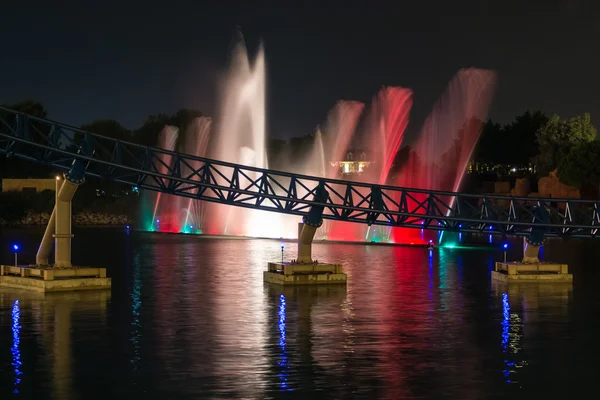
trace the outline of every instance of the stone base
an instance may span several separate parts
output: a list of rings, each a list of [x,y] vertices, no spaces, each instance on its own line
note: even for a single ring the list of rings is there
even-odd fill
[[[510,282],[514,281],[523,282],[572,282],[573,278],[572,274],[568,274],[568,265],[564,264],[548,263],[527,264],[518,262],[496,262],[494,271],[492,271],[492,279],[504,282]]]
[[[61,292],[86,290],[111,289],[111,278],[106,278],[106,268],[77,267],[56,269],[51,267],[33,266],[14,266],[0,265],[0,287],[6,287],[22,289],[45,293],[50,292]]]
[[[268,271],[264,271],[263,278],[265,282],[281,285],[311,285],[346,284],[347,279],[347,275],[342,272],[342,266],[339,264],[327,264],[321,263],[307,264],[277,263],[268,263]]]

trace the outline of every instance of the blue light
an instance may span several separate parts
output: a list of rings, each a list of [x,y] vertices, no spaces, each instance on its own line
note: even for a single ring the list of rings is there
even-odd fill
[[[462,224],[459,224],[458,227],[461,228],[462,228]]]
[[[286,344],[286,298],[282,293],[280,296],[280,302],[278,316],[279,314],[279,320],[278,325],[280,334],[279,338],[280,354],[280,360],[278,363],[280,370],[279,376],[281,388],[282,391],[291,391],[291,388],[288,387],[289,369],[289,364],[287,355]]]
[[[504,249],[507,249],[508,247],[508,243],[504,243],[503,246]]]
[[[21,247],[17,244],[13,244],[13,246],[12,246],[14,251],[17,252],[20,248]]]
[[[190,225],[190,229],[193,229],[193,225]]]
[[[130,229],[130,226],[128,225],[127,224],[126,229]]]
[[[156,223],[160,223],[160,220],[158,219],[156,219]]]
[[[12,365],[14,368],[14,372],[15,376],[14,381],[14,388],[13,393],[19,393],[19,385],[21,381],[20,377],[23,373],[20,368],[22,365],[20,349],[20,343],[21,327],[19,323],[20,321],[20,312],[19,301],[15,300],[12,310],[12,324],[13,340],[13,344],[11,348],[11,352],[13,357],[12,361]]]

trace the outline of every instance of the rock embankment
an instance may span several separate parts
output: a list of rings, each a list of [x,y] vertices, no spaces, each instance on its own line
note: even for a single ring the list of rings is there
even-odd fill
[[[129,224],[133,221],[126,215],[117,215],[106,213],[84,212],[73,215],[73,225],[90,226],[123,225]],[[19,221],[11,222],[10,224],[0,218],[0,226],[9,225],[46,225],[50,218],[50,213],[34,213],[30,212]]]

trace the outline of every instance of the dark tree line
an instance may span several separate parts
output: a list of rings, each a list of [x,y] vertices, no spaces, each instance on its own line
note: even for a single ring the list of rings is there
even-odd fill
[[[541,111],[531,112],[527,111],[508,124],[502,125],[489,120],[482,128],[472,159],[479,163],[519,167],[535,166],[537,177],[544,176],[556,169],[559,177],[563,182],[580,188],[585,186],[596,185],[600,182],[599,160],[600,146],[596,140],[596,130],[593,126],[589,114],[568,119],[560,119],[557,115],[549,118]],[[81,129],[113,138],[132,142],[148,146],[157,146],[159,133],[167,125],[177,126],[183,132],[195,118],[202,116],[200,110],[182,109],[171,115],[162,113],[150,115],[141,126],[133,130],[127,129],[117,121],[108,119],[98,119],[82,126]],[[292,138],[287,141],[271,138],[267,139],[267,152],[271,168],[282,169],[289,163],[296,165],[308,156],[315,143],[315,138],[312,134],[299,137]],[[44,166],[28,162],[0,157],[0,175],[5,178],[52,177],[56,172]],[[29,100],[3,106],[41,118],[47,118],[48,114],[44,106],[39,102]],[[407,162],[411,149],[403,146],[397,154],[394,167],[396,171],[401,170],[403,164]],[[104,181],[86,187],[95,190],[99,185],[108,192],[122,189],[122,186]]]
[[[511,123],[504,125],[493,122],[491,119],[483,126],[481,134],[473,155],[473,160],[480,163],[485,163],[502,165],[529,166],[540,151],[536,133],[549,121],[546,115],[540,111],[532,112],[527,111],[522,115],[516,117]]]

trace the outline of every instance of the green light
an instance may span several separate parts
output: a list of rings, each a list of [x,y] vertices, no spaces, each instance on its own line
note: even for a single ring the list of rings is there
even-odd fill
[[[444,248],[453,249],[457,247],[456,243],[450,242],[451,243],[447,243],[443,245]]]

